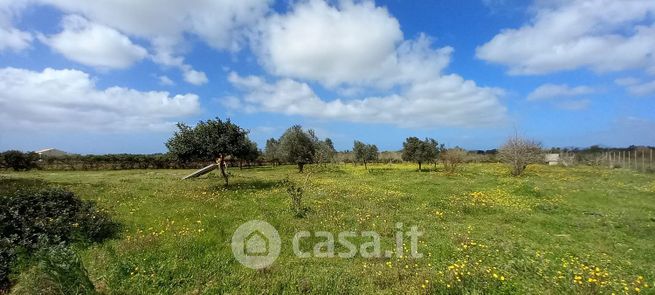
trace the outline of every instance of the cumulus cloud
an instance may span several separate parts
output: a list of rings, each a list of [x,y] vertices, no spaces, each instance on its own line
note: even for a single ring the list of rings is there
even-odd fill
[[[650,95],[655,94],[655,81],[645,82],[639,79],[632,77],[627,77],[623,78],[615,79],[615,84],[626,87],[629,93],[635,96],[646,96]]]
[[[20,30],[13,25],[13,19],[16,13],[25,7],[26,3],[23,1],[16,1],[0,0],[0,52],[7,50],[20,51],[29,47],[33,39],[33,37],[31,33]]]
[[[62,10],[72,13],[80,14],[94,21],[117,29],[128,34],[150,39],[159,38],[180,39],[184,33],[194,34],[211,46],[218,49],[238,49],[244,40],[244,32],[266,14],[272,1],[268,0],[199,0],[190,2],[182,0],[167,1],[164,5],[158,0],[121,1],[107,0],[86,1],[68,0],[38,0],[44,3],[52,5]]]
[[[476,49],[476,56],[483,60],[508,66],[510,74],[542,74],[582,68],[587,68],[597,72],[606,72],[630,69],[642,69],[655,73],[655,24],[652,17],[655,12],[655,1],[647,0],[616,1],[612,0],[575,0],[573,1],[537,1],[534,17],[529,23],[517,29],[505,29],[488,42]]]
[[[527,99],[531,101],[553,99],[564,97],[578,96],[582,95],[589,94],[596,92],[594,88],[587,86],[583,86],[571,87],[567,85],[545,84],[540,86],[533,91],[528,95]]]
[[[183,71],[184,80],[189,83],[196,85],[200,85],[204,84],[208,82],[208,79],[205,73],[191,69],[190,67],[187,68],[183,68],[184,73]]]
[[[0,27],[0,52],[6,50],[20,51],[28,47],[33,39],[32,35],[30,33],[22,31],[12,27]]]
[[[278,77],[273,83],[259,76],[242,77],[235,73],[230,74],[229,81],[242,93],[242,99],[237,101],[232,97],[226,100],[228,106],[235,105],[245,110],[273,112],[355,122],[385,123],[408,127],[465,126],[496,124],[505,120],[506,110],[499,101],[500,90],[482,87],[455,74],[444,74],[444,69],[448,66],[453,49],[449,47],[433,48],[433,39],[421,33],[414,39],[404,39],[399,23],[386,9],[375,5],[372,1],[339,1],[336,5],[320,0],[311,0],[298,3],[287,13],[274,15],[260,25],[254,48],[262,64],[273,75]],[[351,99],[324,100],[311,88],[309,82],[316,82]],[[380,95],[366,95],[373,92]]]
[[[255,49],[266,68],[275,75],[307,80],[317,81],[329,87],[334,88],[340,85],[362,85],[384,87],[421,80],[429,79],[436,76],[448,65],[452,51],[450,47],[431,49],[432,40],[423,34],[413,40],[404,40],[398,21],[384,8],[375,6],[371,1],[356,2],[342,1],[336,6],[331,6],[324,1],[313,0],[296,4],[290,13],[274,15],[261,26],[259,37],[256,41]]]
[[[353,82],[371,80],[382,74],[380,70],[388,63],[392,62],[396,46],[403,38],[399,23],[383,8],[377,7],[371,2],[355,4],[344,1],[340,8],[330,6],[323,1],[314,0],[303,3],[298,3],[288,15],[276,15],[267,21],[262,31],[259,50],[266,65],[277,75],[316,80],[331,85],[347,82]]]
[[[63,18],[62,23],[63,31],[58,34],[48,37],[41,37],[40,39],[54,50],[65,56],[69,59],[85,65],[102,68],[115,68],[119,69],[128,67],[147,56],[147,52],[143,47],[133,44],[128,37],[109,27],[102,25],[90,22],[84,18],[76,15],[70,15]]]
[[[40,72],[14,68],[1,68],[0,73],[0,126],[15,128],[64,129],[120,130],[124,131],[161,129],[173,126],[169,120],[194,114],[199,111],[199,99],[195,94],[173,95],[160,91],[150,91],[144,92],[132,89],[119,87],[111,87],[99,90],[90,76],[82,71],[66,69],[60,70],[47,68]]]
[[[437,79],[415,84],[408,88],[404,93],[350,100],[337,99],[329,101],[321,99],[308,84],[287,78],[271,82],[256,76],[243,77],[235,73],[231,73],[228,81],[243,92],[243,97],[240,101],[234,97],[229,97],[224,105],[260,111],[306,116],[315,118],[332,119],[354,122],[387,123],[403,127],[468,126],[478,126],[492,124],[497,124],[505,119],[505,109],[498,101],[499,90],[479,87],[472,81],[466,81],[456,75],[447,75]]]
[[[205,74],[193,68],[184,62],[184,43],[187,35],[193,35],[215,49],[236,51],[242,47],[251,28],[267,14],[270,8],[271,0],[199,0],[190,2],[182,0],[167,1],[164,5],[158,0],[120,1],[107,0],[89,1],[63,0],[33,0],[29,3],[38,3],[53,6],[66,13],[81,15],[93,23],[104,26],[127,36],[140,38],[150,41],[152,48],[152,60],[163,65],[179,68],[187,82],[197,85],[207,83],[207,78]],[[27,3],[28,1],[19,0],[16,2]]]

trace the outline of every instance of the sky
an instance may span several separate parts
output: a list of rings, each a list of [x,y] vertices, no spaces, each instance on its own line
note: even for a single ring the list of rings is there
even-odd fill
[[[459,146],[469,149],[493,149],[515,133],[540,141],[545,147],[655,145],[655,0],[557,0],[373,1],[171,0],[163,4],[158,0],[0,0],[0,150],[15,149],[28,151],[52,147],[81,154],[166,152],[165,142],[173,134],[176,122],[194,123],[215,117],[228,118],[249,131],[249,135],[262,149],[267,138],[278,137],[293,124],[314,129],[319,137],[330,137],[338,150],[350,150],[355,139],[376,145],[382,150],[399,150],[406,136],[432,137],[449,147]]]

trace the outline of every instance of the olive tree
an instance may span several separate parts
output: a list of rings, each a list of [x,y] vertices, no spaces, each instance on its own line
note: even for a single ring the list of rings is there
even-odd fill
[[[436,162],[439,155],[439,147],[438,143],[435,139],[429,138],[425,138],[425,140],[421,140],[416,137],[409,137],[403,144],[402,156],[401,156],[404,161],[409,161],[418,163],[419,171],[420,171],[422,167],[422,163]]]
[[[509,138],[499,150],[499,159],[504,162],[510,165],[512,170],[511,175],[516,176],[521,175],[527,166],[529,164],[543,162],[543,157],[541,144],[538,142],[530,139],[522,138],[516,135],[513,137]]]
[[[282,160],[291,163],[297,164],[299,172],[302,173],[305,165],[313,162],[316,151],[316,138],[312,131],[304,131],[300,125],[294,125],[285,131],[285,132],[281,137],[279,141],[279,154]]]
[[[228,185],[228,175],[225,170],[225,161],[227,157],[236,157],[243,156],[245,151],[252,148],[253,143],[247,138],[247,131],[233,123],[228,118],[225,122],[219,118],[213,120],[201,121],[193,128],[183,123],[177,123],[178,129],[171,138],[167,141],[166,145],[170,152],[182,161],[201,160],[215,161],[219,166],[223,178],[226,186]]]
[[[260,150],[258,148],[256,143],[247,138],[246,137],[246,142],[242,145],[239,151],[236,155],[239,161],[239,166],[241,170],[243,162],[244,161],[249,165],[253,162],[257,161],[261,154]]]
[[[271,138],[266,141],[266,143],[263,155],[264,159],[269,162],[276,164],[280,164],[279,145],[279,141],[274,138]]]
[[[314,159],[315,163],[326,164],[332,162],[337,152],[333,145],[332,139],[328,138],[322,141],[320,140],[314,135],[313,138],[316,149]]]
[[[365,169],[367,169],[367,162],[376,161],[378,158],[378,149],[376,145],[366,144],[360,141],[356,140],[354,141],[353,152],[355,161],[364,163]]]

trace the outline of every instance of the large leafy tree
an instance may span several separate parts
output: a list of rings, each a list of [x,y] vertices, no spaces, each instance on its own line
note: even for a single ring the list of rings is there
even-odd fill
[[[312,131],[304,131],[300,125],[294,125],[285,131],[285,132],[281,137],[279,141],[279,154],[282,160],[290,163],[294,163],[298,165],[299,172],[303,173],[304,165],[307,164],[312,163],[314,159],[316,151],[316,137]]]
[[[224,121],[219,118],[204,121],[200,121],[194,128],[182,123],[177,124],[178,129],[171,138],[167,141],[166,145],[171,153],[175,155],[182,161],[199,160],[216,161],[219,166],[221,173],[226,185],[228,185],[228,175],[225,170],[225,161],[227,157],[236,157],[243,156],[245,151],[252,148],[253,143],[247,137],[248,132],[230,121],[229,119]]]
[[[376,145],[366,144],[360,141],[356,140],[354,141],[353,152],[355,161],[363,163],[367,170],[367,163],[378,159],[378,149]]]
[[[435,139],[429,138],[425,138],[425,140],[421,140],[416,137],[410,137],[403,143],[402,158],[405,161],[417,162],[420,170],[422,169],[422,163],[436,162],[439,155],[439,151],[440,149],[438,143]]]

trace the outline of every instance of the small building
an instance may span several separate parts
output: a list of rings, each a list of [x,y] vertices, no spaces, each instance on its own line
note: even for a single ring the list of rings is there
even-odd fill
[[[53,148],[46,148],[48,149],[44,149],[40,150],[34,152],[38,154],[39,154],[40,157],[60,157],[68,155],[69,153]]]
[[[560,154],[552,153],[550,154],[545,154],[545,162],[546,162],[550,165],[556,165],[560,164]]]

